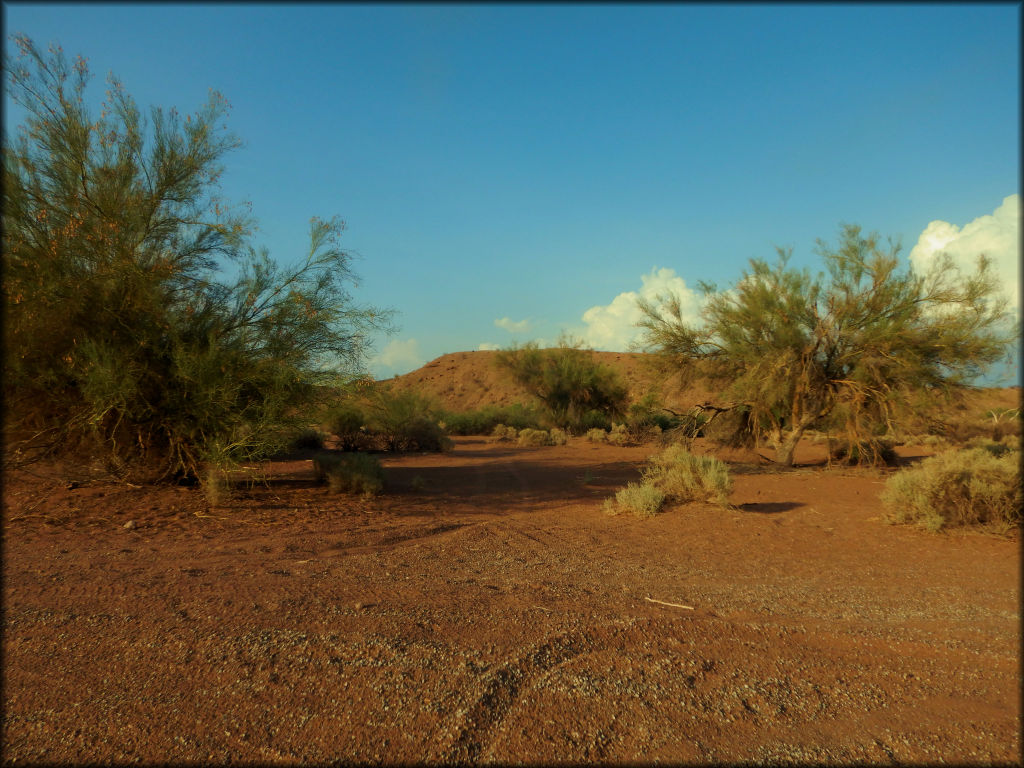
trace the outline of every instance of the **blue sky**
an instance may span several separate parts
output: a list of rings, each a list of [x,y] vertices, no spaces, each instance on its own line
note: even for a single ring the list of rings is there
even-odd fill
[[[5,34],[21,33],[90,59],[99,103],[107,71],[114,71],[139,103],[195,111],[215,88],[233,104],[229,126],[246,144],[228,160],[222,191],[230,200],[250,202],[261,227],[256,237],[281,263],[297,260],[306,248],[309,217],[339,215],[348,223],[344,244],[358,255],[359,301],[397,309],[398,333],[378,339],[372,369],[379,377],[406,372],[444,353],[495,347],[572,332],[599,348],[624,348],[632,334],[634,297],[672,288],[686,293],[701,280],[730,284],[752,257],[773,257],[775,245],[792,246],[797,264],[815,264],[814,239],[834,240],[842,221],[899,238],[917,264],[942,248],[965,260],[981,247],[996,260],[1019,308],[1020,102],[1019,5],[517,5],[4,4]],[[7,129],[19,115],[7,102]]]

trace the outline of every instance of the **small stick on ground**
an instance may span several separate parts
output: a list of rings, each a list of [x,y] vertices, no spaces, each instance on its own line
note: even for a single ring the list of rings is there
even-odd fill
[[[689,610],[695,610],[695,607],[686,605],[679,604],[653,599],[649,597],[645,597],[645,601],[646,600],[650,602],[673,607]]]

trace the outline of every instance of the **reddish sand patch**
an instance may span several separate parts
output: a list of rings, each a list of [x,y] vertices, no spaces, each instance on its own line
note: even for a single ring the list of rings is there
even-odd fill
[[[1019,544],[969,532],[940,535],[884,524],[878,496],[885,472],[823,470],[811,445],[797,459],[810,465],[780,473],[766,462],[735,464],[734,510],[691,504],[647,520],[603,514],[602,501],[637,474],[651,447],[618,448],[574,439],[566,446],[529,449],[458,437],[454,453],[384,458],[388,493],[370,500],[333,495],[313,484],[309,462],[274,465],[268,484],[241,491],[225,507],[209,510],[198,490],[138,487],[96,482],[47,465],[6,474],[4,486],[4,759],[11,761],[281,762],[624,761],[974,762],[1019,761]]]

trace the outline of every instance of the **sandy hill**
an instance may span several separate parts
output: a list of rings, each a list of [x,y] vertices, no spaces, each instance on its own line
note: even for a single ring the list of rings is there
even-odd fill
[[[472,351],[446,354],[409,373],[386,380],[396,391],[413,390],[432,398],[444,409],[457,412],[479,409],[488,405],[500,406],[531,402],[530,396],[495,365],[496,352],[491,351]],[[589,353],[600,362],[614,369],[628,388],[632,401],[654,391],[666,406],[679,411],[708,399],[709,393],[699,388],[681,390],[677,376],[664,377],[655,367],[655,356],[641,353],[594,352]],[[982,389],[970,397],[963,411],[982,411],[993,408],[1007,409],[1020,407],[1020,388]]]
[[[455,411],[473,410],[489,405],[500,406],[530,402],[531,397],[496,366],[496,352],[490,351],[454,352],[441,356],[417,370],[388,381],[398,391],[412,389],[433,398],[445,409]],[[653,356],[640,353],[595,352],[589,353],[600,362],[614,369],[628,388],[631,400],[639,399],[649,392],[654,391],[660,394],[667,405],[679,405],[688,400],[680,395],[677,384],[671,379],[663,382],[655,369]]]

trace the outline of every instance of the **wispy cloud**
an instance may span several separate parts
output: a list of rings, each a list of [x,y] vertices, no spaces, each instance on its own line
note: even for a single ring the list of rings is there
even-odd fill
[[[501,349],[500,345],[488,342],[483,342],[479,344],[477,349],[480,351],[493,351]]]
[[[511,320],[508,316],[494,320],[494,325],[511,333],[520,333],[528,331],[531,326],[531,322],[527,319],[516,321]]]
[[[923,271],[938,254],[947,253],[964,274],[974,271],[978,254],[985,254],[990,260],[1013,310],[1020,314],[1020,231],[1021,203],[1019,193],[1005,198],[992,214],[983,215],[960,227],[945,221],[937,220],[929,222],[908,257],[915,268]]]
[[[398,375],[403,374],[422,366],[424,362],[419,349],[419,342],[414,338],[402,340],[394,340],[390,342],[382,349],[380,353],[370,360],[370,368],[372,373],[379,378],[391,375]]]
[[[643,299],[656,303],[658,298],[673,293],[679,296],[685,319],[697,321],[701,300],[699,295],[687,286],[686,282],[670,268],[655,269],[641,277],[641,287],[639,291],[629,291],[618,294],[609,304],[591,307],[581,317],[586,327],[578,332],[585,342],[597,350],[623,351],[640,338],[641,330],[636,327],[642,316],[637,304],[638,299]]]

